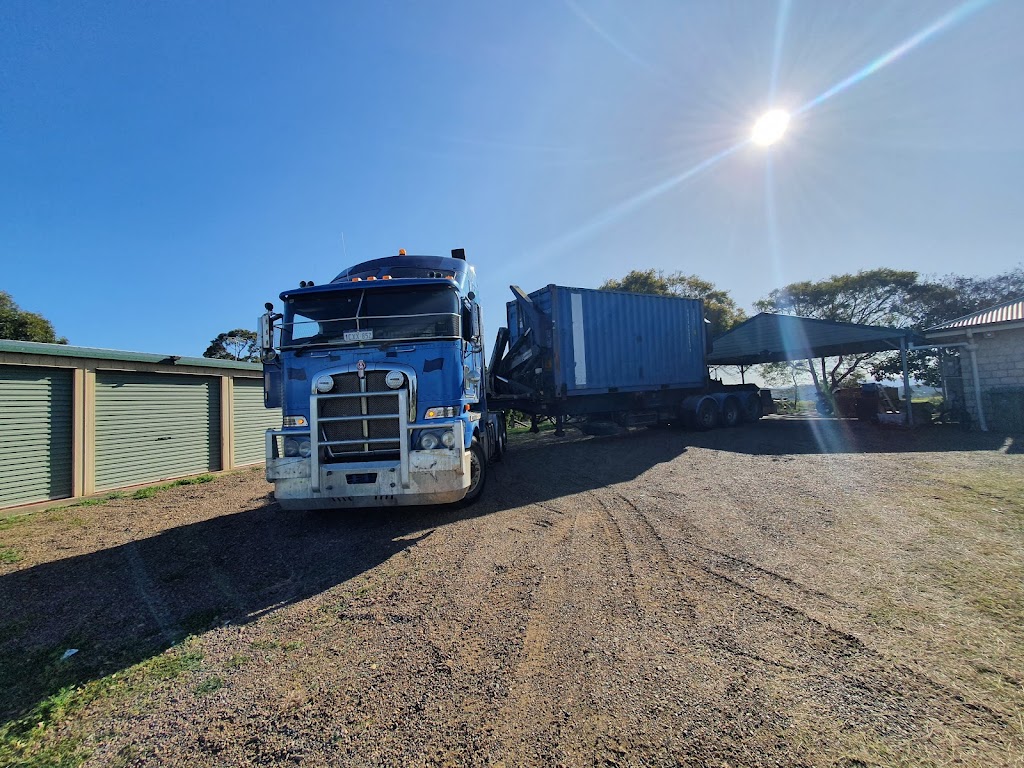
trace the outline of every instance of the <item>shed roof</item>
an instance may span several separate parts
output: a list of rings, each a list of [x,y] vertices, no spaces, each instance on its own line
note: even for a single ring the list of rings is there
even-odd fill
[[[259,364],[239,361],[198,357],[191,357],[74,346],[67,345],[0,339],[0,353],[16,353],[30,355],[49,356],[142,363],[165,364],[217,368],[229,368],[241,370],[263,370]]]
[[[899,349],[901,340],[913,338],[913,332],[907,329],[847,323],[774,313],[760,313],[715,339],[713,353],[707,358],[710,365],[743,365],[853,354],[860,354]]]
[[[926,332],[971,328],[1002,323],[1024,321],[1024,297],[984,309],[929,328]]]

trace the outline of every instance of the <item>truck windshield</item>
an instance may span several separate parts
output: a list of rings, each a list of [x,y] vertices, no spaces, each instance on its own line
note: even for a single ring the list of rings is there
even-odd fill
[[[371,341],[389,341],[461,338],[459,298],[455,288],[426,286],[413,288],[348,290],[291,299],[286,303],[281,342],[282,349],[312,346],[330,346]]]

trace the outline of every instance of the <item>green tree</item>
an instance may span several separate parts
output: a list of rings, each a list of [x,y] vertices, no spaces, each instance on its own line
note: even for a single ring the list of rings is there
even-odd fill
[[[62,337],[58,338],[51,323],[41,315],[23,310],[17,305],[9,293],[0,290],[0,338],[6,339],[47,343],[68,344],[67,338]]]
[[[253,331],[242,329],[235,329],[228,332],[220,334],[211,341],[210,345],[202,355],[207,358],[254,362],[259,360],[259,351],[257,347],[257,334]]]
[[[650,269],[631,271],[621,279],[608,279],[600,286],[600,290],[619,291],[659,295],[669,295],[703,300],[706,316],[711,325],[712,336],[716,337],[746,319],[746,315],[736,304],[727,291],[717,288],[714,284],[695,275],[688,275],[678,272],[667,275],[660,271]]]

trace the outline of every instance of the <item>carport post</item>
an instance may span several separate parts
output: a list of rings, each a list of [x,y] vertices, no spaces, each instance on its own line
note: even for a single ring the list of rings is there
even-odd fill
[[[904,389],[906,401],[906,412],[904,420],[905,424],[909,427],[913,427],[912,398],[910,387],[910,382],[908,364],[908,354],[906,336],[900,338],[900,347]]]

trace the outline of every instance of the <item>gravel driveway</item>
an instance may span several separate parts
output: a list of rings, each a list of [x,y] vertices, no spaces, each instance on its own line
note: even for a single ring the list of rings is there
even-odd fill
[[[38,734],[38,744],[96,765],[725,766],[1024,765],[1024,637],[1024,440],[931,430],[912,433],[838,422],[774,417],[755,425],[707,433],[644,429],[619,437],[517,435],[504,463],[494,466],[482,502],[469,509],[432,508],[352,513],[285,513],[276,507],[260,471],[240,471],[204,485],[173,488],[154,497],[41,513],[0,530],[0,542],[20,560],[0,566],[0,709],[9,720],[69,683],[104,679]]]

